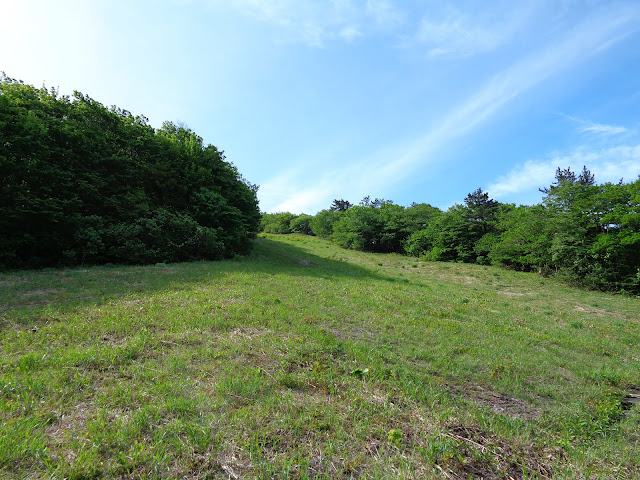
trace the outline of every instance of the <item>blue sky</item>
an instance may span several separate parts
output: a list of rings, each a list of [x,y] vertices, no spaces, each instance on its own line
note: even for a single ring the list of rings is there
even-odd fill
[[[184,123],[224,152],[250,182],[258,184],[261,210],[314,214],[339,197],[356,203],[366,195],[392,200],[401,205],[424,202],[443,208],[462,201],[466,194],[480,187],[502,202],[533,204],[542,200],[538,188],[552,183],[556,167],[580,170],[586,163],[599,182],[637,179],[640,172],[640,11],[639,1],[471,1],[449,2],[422,0],[42,0],[3,0],[0,18],[0,71],[31,84],[59,88],[64,95],[78,89],[106,105],[115,105],[146,116],[156,128],[166,120]]]

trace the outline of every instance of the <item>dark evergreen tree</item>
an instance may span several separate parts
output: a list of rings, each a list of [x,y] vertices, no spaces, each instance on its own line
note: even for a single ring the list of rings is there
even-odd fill
[[[338,211],[345,211],[352,207],[353,206],[349,201],[342,199],[334,199],[332,204],[329,209],[329,210],[333,212]]]

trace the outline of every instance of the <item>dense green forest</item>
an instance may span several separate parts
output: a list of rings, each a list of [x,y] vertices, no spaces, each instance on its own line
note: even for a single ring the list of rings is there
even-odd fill
[[[498,265],[522,271],[537,271],[545,275],[554,275],[591,288],[640,293],[640,178],[632,183],[596,184],[594,176],[585,166],[580,173],[558,168],[553,185],[540,189],[544,196],[541,203],[533,206],[506,204],[495,201],[480,189],[468,194],[462,204],[457,204],[444,211],[424,203],[404,207],[387,200],[365,198],[356,206],[343,199],[333,201],[331,207],[312,216],[287,213],[262,214],[261,230],[268,233],[304,233],[330,239],[341,247],[372,252],[394,252],[433,260]]]
[[[640,181],[598,184],[586,166],[580,173],[558,168],[554,184],[541,189],[544,196],[540,204],[532,206],[499,203],[480,189],[468,194],[464,201],[444,211],[422,202],[403,207],[388,200],[365,198],[357,205],[341,198],[315,215],[280,213],[259,215],[257,187],[246,181],[215,146],[207,145],[189,128],[166,122],[158,130],[150,126],[147,119],[116,107],[109,108],[77,91],[71,97],[43,87],[39,89],[4,76],[0,77],[0,209],[0,268],[17,268],[106,263],[147,263],[226,258],[249,252],[256,231],[285,234],[295,232],[327,238],[344,248],[374,252],[407,254],[429,260],[489,264],[561,277],[592,288],[640,293]]]
[[[116,107],[108,108],[86,95],[76,91],[72,97],[59,95],[54,89],[37,88],[1,75],[0,80],[0,204],[0,267],[25,268],[81,264],[173,262],[200,259],[222,259],[249,252],[260,221],[256,187],[247,182],[214,145],[204,145],[203,139],[188,128],[167,122],[159,129],[151,128],[147,119]]]

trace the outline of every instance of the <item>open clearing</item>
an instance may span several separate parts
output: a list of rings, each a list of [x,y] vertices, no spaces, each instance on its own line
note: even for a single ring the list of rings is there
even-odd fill
[[[261,235],[250,257],[238,260],[135,267],[116,267],[0,273],[0,478],[186,478],[201,479],[280,478],[640,478],[640,304],[637,298],[574,289],[552,279],[477,265],[427,263],[396,255],[377,255],[343,250],[314,237]]]

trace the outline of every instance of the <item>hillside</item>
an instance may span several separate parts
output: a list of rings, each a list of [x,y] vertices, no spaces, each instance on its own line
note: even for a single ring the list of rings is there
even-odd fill
[[[480,265],[418,261],[402,256],[345,250],[316,237],[260,235],[250,256],[234,260],[131,267],[111,266],[66,270],[22,271],[0,274],[0,477],[5,478],[456,478],[640,478],[640,409],[635,405],[640,387],[640,317],[637,298],[575,289],[553,279]]]

